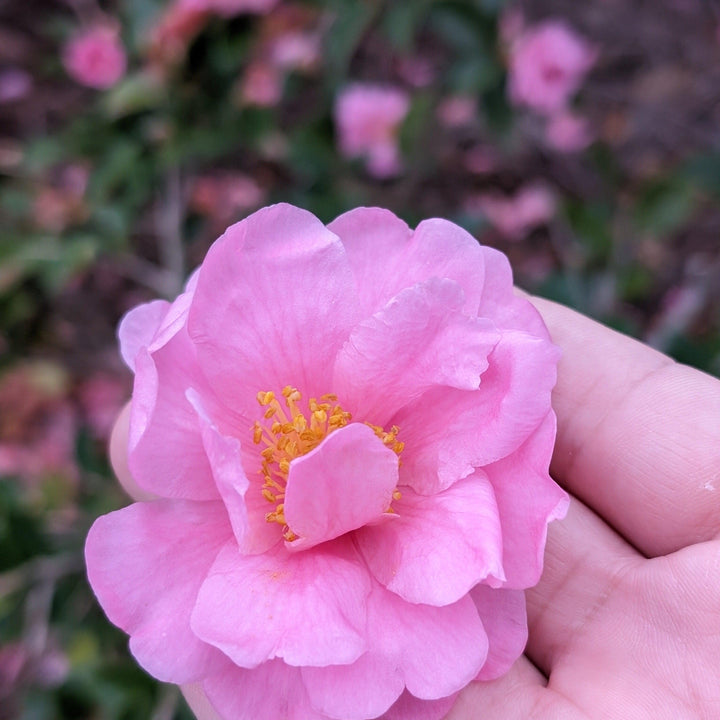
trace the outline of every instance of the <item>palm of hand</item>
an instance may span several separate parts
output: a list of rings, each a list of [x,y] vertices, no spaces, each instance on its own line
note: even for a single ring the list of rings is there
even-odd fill
[[[673,720],[720,718],[720,382],[669,362],[663,356],[557,307],[540,303],[541,309],[565,353],[556,398],[560,432],[552,470],[574,496],[567,519],[550,527],[545,573],[538,587],[528,592],[529,641],[527,651],[507,676],[490,683],[471,685],[461,696],[447,720],[494,718],[501,720]],[[587,354],[588,335],[600,333],[605,352]]]
[[[558,416],[558,440],[551,471],[573,497],[567,518],[550,526],[543,576],[538,586],[527,592],[529,638],[526,653],[505,676],[493,682],[473,683],[464,690],[446,720],[717,720],[720,716],[720,381],[674,363],[664,356],[560,306],[534,299],[563,354],[553,403]],[[144,497],[127,470],[127,411],[118,422],[110,450],[118,477],[136,499]],[[182,688],[198,720],[217,720],[199,685]]]

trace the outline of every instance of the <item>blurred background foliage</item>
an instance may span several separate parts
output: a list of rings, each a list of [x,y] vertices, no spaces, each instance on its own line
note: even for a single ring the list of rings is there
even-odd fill
[[[126,637],[106,622],[84,579],[82,546],[93,518],[127,502],[112,480],[105,449],[113,418],[131,391],[131,378],[118,359],[114,331],[121,314],[139,302],[174,295],[224,227],[267,203],[284,200],[305,207],[325,221],[358,204],[386,206],[413,225],[426,216],[445,216],[510,256],[521,287],[562,301],[710,373],[720,375],[720,3],[710,0],[504,2],[500,0],[305,0],[31,0],[0,0],[0,691],[0,720],[191,718],[176,689],[152,682],[128,657]]]

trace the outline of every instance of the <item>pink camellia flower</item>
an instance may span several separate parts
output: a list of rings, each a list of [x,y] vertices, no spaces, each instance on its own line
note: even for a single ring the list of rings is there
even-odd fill
[[[335,107],[335,120],[340,151],[348,158],[365,156],[368,171],[377,178],[384,178],[394,176],[400,171],[401,167],[397,136],[399,127],[409,110],[410,100],[406,92],[398,88],[358,83],[346,87],[338,97]]]
[[[515,195],[505,196],[492,193],[485,193],[471,199],[467,204],[468,211],[472,212],[479,210],[489,221],[498,230],[510,240],[519,240],[526,236],[532,229],[542,225],[551,220],[556,210],[556,204],[555,197],[549,189],[539,184],[530,184],[520,189]]]
[[[518,105],[525,105],[541,113],[551,115],[565,107],[569,99],[579,88],[585,76],[597,60],[597,50],[563,21],[550,20],[526,29],[510,47],[509,83],[508,88],[511,101]]]
[[[99,25],[90,28],[71,40],[63,51],[63,63],[68,74],[79,83],[97,89],[107,89],[116,84],[125,75],[126,65],[126,55],[117,30],[107,25]]]
[[[129,468],[140,487],[158,497],[98,518],[88,535],[86,557],[90,581],[109,619],[131,635],[130,648],[142,666],[162,681],[198,684],[224,720],[438,719],[449,709],[457,692],[471,681],[492,679],[505,672],[523,650],[527,631],[523,590],[539,579],[548,521],[563,516],[569,500],[547,474],[556,428],[550,400],[559,355],[534,307],[513,293],[511,271],[503,254],[479,245],[467,232],[445,220],[427,220],[413,230],[387,210],[362,208],[344,214],[326,227],[312,214],[285,204],[262,209],[225,231],[174,303],[159,300],[131,310],[120,326],[121,353],[135,374],[129,437]]]

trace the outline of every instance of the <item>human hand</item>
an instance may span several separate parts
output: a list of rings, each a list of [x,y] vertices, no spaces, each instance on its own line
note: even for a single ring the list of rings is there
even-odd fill
[[[570,510],[564,521],[550,524],[543,575],[538,586],[526,592],[530,635],[525,653],[506,676],[489,683],[470,684],[462,694],[447,720],[490,718],[501,720],[661,720],[720,717],[720,381],[671,361],[668,357],[565,308],[534,298],[555,342],[564,350],[552,403],[558,416],[558,437],[551,467],[552,476],[572,495]]]
[[[561,306],[533,298],[563,354],[553,404],[558,416],[558,440],[552,466],[553,475],[574,497],[566,520],[550,525],[543,577],[537,587],[527,592],[529,639],[526,653],[503,678],[487,683],[473,683],[462,693],[447,720],[493,718],[498,720],[633,719],[720,718],[720,382],[695,370],[672,363],[667,357]],[[135,499],[145,499],[127,471],[127,415],[118,420],[111,444],[111,457],[119,478]],[[197,685],[182,689],[199,720],[217,720]]]

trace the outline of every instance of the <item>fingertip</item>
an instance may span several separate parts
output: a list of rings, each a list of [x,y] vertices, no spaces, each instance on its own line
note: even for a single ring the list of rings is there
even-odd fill
[[[182,686],[181,689],[186,701],[198,720],[220,720],[220,718],[210,703],[200,683],[196,683]]]
[[[131,404],[128,402],[119,414],[112,431],[109,444],[109,455],[111,464],[118,480],[128,494],[136,501],[146,501],[155,499],[155,496],[145,491],[139,487],[132,476],[128,464],[128,446],[130,415]]]

